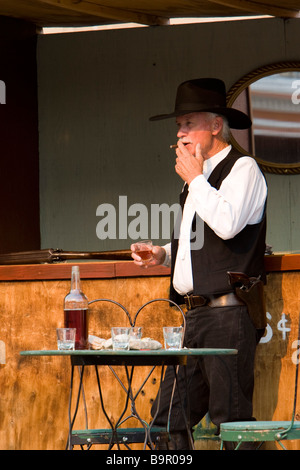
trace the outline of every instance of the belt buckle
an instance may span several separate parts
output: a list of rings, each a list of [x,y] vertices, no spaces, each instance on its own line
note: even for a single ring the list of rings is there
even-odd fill
[[[190,310],[194,308],[191,301],[192,301],[192,296],[188,294],[185,295],[186,303],[188,310]]]
[[[193,294],[186,294],[185,297],[188,310],[195,309],[193,308],[205,306],[208,302],[208,300],[206,297],[202,296],[198,296],[196,297],[200,300],[201,298],[201,302],[197,303],[194,302],[193,297],[194,297]]]

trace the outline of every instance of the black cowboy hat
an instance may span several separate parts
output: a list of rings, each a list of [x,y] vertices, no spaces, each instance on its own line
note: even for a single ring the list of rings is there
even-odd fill
[[[236,109],[226,107],[226,91],[224,82],[222,80],[214,78],[204,78],[186,81],[178,86],[174,112],[167,114],[157,115],[150,118],[151,121],[160,120],[192,113],[197,112],[212,112],[226,117],[228,121],[230,128],[239,129],[246,129],[250,127],[252,123],[249,117],[242,112]]]

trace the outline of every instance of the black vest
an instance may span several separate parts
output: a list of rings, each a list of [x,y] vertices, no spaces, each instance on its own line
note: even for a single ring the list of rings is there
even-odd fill
[[[228,281],[227,271],[242,272],[250,276],[260,276],[265,283],[266,278],[264,264],[266,225],[266,206],[263,217],[260,223],[252,225],[248,225],[232,239],[224,240],[217,236],[211,228],[204,222],[204,240],[203,247],[197,250],[191,249],[191,255],[193,275],[194,295],[201,295],[221,294],[233,291]],[[235,162],[243,155],[232,149],[229,153],[215,168],[212,172],[208,180],[211,186],[218,190],[222,182],[230,172]],[[183,304],[183,298],[177,293],[173,287],[173,279],[174,269],[178,245],[178,240],[173,234],[172,242],[171,282],[170,291],[170,299],[179,304]],[[181,195],[180,202],[183,207],[187,192],[187,185],[184,192]],[[196,214],[193,221],[192,228],[195,232],[196,220],[199,216]]]

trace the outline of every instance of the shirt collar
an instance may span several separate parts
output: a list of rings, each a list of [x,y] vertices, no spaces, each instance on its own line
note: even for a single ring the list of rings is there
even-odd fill
[[[219,152],[210,158],[204,161],[203,168],[203,175],[204,175],[206,179],[208,179],[214,169],[229,153],[232,147],[230,144],[223,149]]]

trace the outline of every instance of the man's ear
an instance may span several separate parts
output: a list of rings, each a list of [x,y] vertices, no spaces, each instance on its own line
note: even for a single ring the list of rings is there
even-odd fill
[[[221,116],[216,116],[213,123],[212,130],[213,135],[217,135],[222,129],[223,125],[223,120]]]

